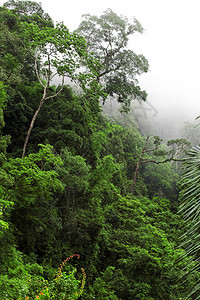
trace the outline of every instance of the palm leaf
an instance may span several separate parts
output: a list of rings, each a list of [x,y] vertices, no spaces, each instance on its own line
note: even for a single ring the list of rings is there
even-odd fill
[[[200,147],[194,147],[188,152],[188,156],[183,165],[184,170],[180,184],[181,189],[180,196],[181,205],[180,206],[179,212],[185,221],[185,225],[186,231],[182,237],[182,247],[184,247],[186,255],[190,257],[189,268],[183,272],[185,277],[193,275],[200,271],[200,259],[199,255],[200,251]],[[200,281],[197,281],[190,292],[186,299],[189,299],[198,292],[200,296]],[[198,297],[194,299],[200,299],[199,295]]]

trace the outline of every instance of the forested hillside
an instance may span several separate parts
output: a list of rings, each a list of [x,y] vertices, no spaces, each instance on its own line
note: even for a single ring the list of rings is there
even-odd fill
[[[198,292],[192,288],[200,278],[199,273],[195,270],[191,275],[190,266],[195,264],[185,252],[185,248],[180,239],[188,226],[177,212],[179,204],[179,189],[178,184],[182,172],[179,160],[183,161],[190,144],[185,138],[169,141],[165,145],[160,138],[141,135],[133,119],[128,112],[132,101],[136,99],[143,101],[147,98],[147,92],[141,90],[138,81],[138,75],[148,71],[148,60],[142,55],[138,55],[127,49],[128,36],[144,30],[137,20],[130,22],[127,18],[119,17],[111,9],[104,12],[101,17],[87,15],[75,32],[70,32],[63,23],[55,24],[49,15],[44,12],[40,4],[30,1],[20,1],[10,0],[0,7],[0,190],[0,300],[39,299],[105,299],[109,300],[158,299],[186,299],[187,295],[194,291],[187,299],[198,299]],[[121,109],[126,115],[120,113],[110,120],[102,112],[100,103],[106,102],[109,97],[121,104]]]

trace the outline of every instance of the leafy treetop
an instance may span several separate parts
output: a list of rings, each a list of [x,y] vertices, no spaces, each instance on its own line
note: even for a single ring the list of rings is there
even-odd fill
[[[42,8],[41,4],[33,1],[26,1],[14,0],[10,0],[5,3],[4,3],[3,7],[10,9],[8,10],[13,10],[14,13],[19,16],[22,21],[26,21],[30,23],[36,21],[41,28],[42,27],[50,26],[51,28],[53,25],[53,21],[50,16],[46,13],[44,11]]]
[[[88,53],[94,53],[95,57],[100,60],[101,66],[97,71],[97,80],[102,82],[105,86],[105,91],[111,96],[115,96],[119,102],[123,103],[123,110],[128,111],[132,99],[136,99],[145,100],[147,96],[146,92],[140,89],[136,76],[148,71],[148,60],[142,55],[138,55],[131,50],[126,49],[128,44],[129,36],[137,32],[142,33],[143,29],[140,23],[135,18],[130,23],[126,17],[119,16],[110,9],[107,9],[101,17],[93,16],[89,14],[83,15],[84,19],[79,26],[78,30],[76,31],[86,38]]]

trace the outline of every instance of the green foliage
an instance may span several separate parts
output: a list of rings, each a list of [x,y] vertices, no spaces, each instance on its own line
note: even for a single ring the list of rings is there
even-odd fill
[[[112,96],[116,97],[119,102],[123,104],[122,106],[123,110],[127,112],[129,109],[130,103],[133,98],[136,99],[145,100],[147,95],[145,91],[142,91],[138,85],[138,82],[136,76],[148,71],[148,62],[143,55],[136,55],[133,51],[125,49],[128,43],[129,34],[130,35],[136,32],[142,33],[143,29],[139,22],[135,19],[130,22],[124,17],[120,17],[110,9],[108,9],[99,17],[88,14],[83,16],[84,18],[76,31],[86,38],[88,52],[93,54],[100,61],[101,65],[96,71],[97,75],[97,80],[102,82],[104,86],[105,92]]]
[[[29,293],[36,292],[37,288],[40,288],[41,275],[43,275],[43,271],[42,267],[37,264],[24,264],[23,259],[22,253],[16,250],[14,246],[9,244],[11,240],[7,241],[5,235],[1,240],[1,250],[0,269],[1,273],[0,278],[0,298],[3,300],[16,300],[20,297],[24,297]],[[29,284],[34,281],[33,285]]]
[[[7,95],[5,91],[5,87],[1,81],[0,82],[0,131],[5,124],[4,125],[3,110],[5,107],[6,103]]]
[[[37,264],[24,264],[22,259],[22,255],[13,248],[9,247],[7,254],[11,257],[12,261],[12,265],[9,266],[6,273],[3,271],[0,276],[0,295],[2,300],[37,299],[47,299],[51,300],[68,299],[78,299],[82,294],[84,288],[86,275],[85,274],[84,269],[81,269],[80,279],[77,279],[77,271],[75,267],[71,266],[65,267],[65,270],[63,270],[64,265],[69,259],[65,260],[57,272],[59,273],[49,280],[45,280],[43,276],[44,271],[42,267]],[[70,257],[71,259],[77,255],[74,255]]]
[[[5,194],[3,187],[0,184],[0,236],[1,236],[6,228],[7,230],[9,226],[8,224],[9,223],[4,220],[5,211],[6,212],[9,207],[13,205],[13,202],[9,202],[6,197]],[[2,128],[5,124],[4,123],[3,109],[4,109],[6,104],[7,94],[5,90],[5,87],[1,81],[0,82],[0,133]],[[9,142],[9,137],[1,136],[0,137],[0,166],[2,166],[2,165],[6,159],[6,154],[5,156],[7,146]],[[2,169],[0,172],[0,178],[6,180],[5,172]]]
[[[27,45],[35,51],[35,70],[37,78],[43,89],[37,109],[32,117],[23,148],[22,157],[25,156],[27,145],[36,119],[44,103],[47,100],[55,97],[62,91],[65,77],[69,77],[71,80],[78,81],[80,84],[87,97],[89,96],[92,101],[93,99],[92,95],[92,90],[96,91],[96,97],[97,99],[102,95],[101,88],[98,88],[98,84],[95,84],[95,66],[99,64],[91,55],[86,53],[86,46],[84,38],[80,37],[76,33],[70,34],[68,30],[63,23],[57,24],[54,28],[47,27],[40,30],[37,24],[25,22],[21,24],[22,33],[21,34]],[[50,84],[55,76],[62,77],[61,87],[53,93],[48,93],[54,89],[49,89]],[[80,72],[80,66],[84,64],[91,71],[87,73]],[[38,64],[40,64],[40,71],[38,68]]]
[[[52,193],[63,189],[63,185],[58,178],[58,174],[52,169],[52,166],[61,164],[61,159],[52,154],[52,146],[41,146],[39,152],[36,154],[32,154],[22,159],[18,158],[14,159],[10,159],[3,164],[3,177],[0,178],[0,182],[2,189],[2,193],[7,201],[15,202],[14,203],[15,210],[11,212],[10,218],[15,227],[17,233],[19,245],[26,251],[32,251],[38,248],[39,245],[43,245],[43,249],[51,243],[53,239],[53,234],[59,226],[60,222],[55,209],[55,201]],[[48,243],[44,241],[46,237],[48,239]]]
[[[64,86],[60,94],[53,99],[49,99],[48,101],[41,111],[34,128],[30,140],[31,147],[35,148],[37,142],[48,143],[52,144],[57,152],[61,153],[63,148],[67,148],[71,151],[73,155],[80,155],[86,158],[90,164],[95,164],[96,156],[96,151],[99,151],[96,146],[92,133],[96,131],[97,122],[100,110],[98,100],[92,101],[90,99],[86,99],[81,96],[76,95],[69,86]]]
[[[190,269],[188,275],[186,270],[186,276],[191,275],[195,277],[196,273],[200,271],[199,260],[198,258],[200,245],[199,240],[199,205],[198,205],[200,189],[199,190],[200,174],[199,170],[200,164],[200,147],[193,147],[188,153],[186,162],[184,164],[184,172],[181,179],[180,186],[181,186],[180,199],[181,203],[179,212],[184,219],[186,224],[185,228],[185,232],[183,236],[182,235],[183,242],[182,246],[186,249],[186,254],[191,257],[190,265]],[[199,280],[197,280],[194,287],[191,291],[190,295],[196,299],[200,299],[198,295],[199,293]],[[195,263],[196,264],[191,260],[194,259]]]
[[[53,26],[53,22],[49,15],[43,11],[43,10],[40,3],[37,3],[33,1],[22,1],[16,0],[18,1],[12,0],[10,0],[5,3],[4,4],[3,6],[9,9],[16,15],[20,18],[21,21],[26,21],[30,23],[32,22],[36,22],[40,27],[44,27],[48,26],[51,27]]]
[[[23,82],[27,83],[31,80],[35,78],[35,74],[31,65],[33,62],[32,52],[24,49],[25,47],[23,40],[20,34],[20,21],[18,17],[13,13],[9,10],[4,8],[0,8],[0,22],[2,30],[0,32],[0,40],[2,46],[0,50],[0,57],[1,65],[0,70],[1,80],[9,86],[7,88],[9,96],[15,95],[15,87],[17,90],[17,86]]]
[[[169,209],[169,203],[165,200],[160,200],[155,198],[153,202],[146,198],[138,199],[128,198],[123,198],[120,196],[111,204],[107,205],[105,210],[106,222],[105,228],[107,233],[104,237],[104,241],[101,237],[101,252],[100,256],[104,266],[112,265],[115,269],[109,283],[109,290],[116,294],[119,299],[174,299],[183,293],[181,285],[177,285],[176,279],[180,272],[180,266],[176,265],[176,261],[181,255],[182,251],[174,249],[174,242],[176,239],[172,241],[171,234],[176,234],[173,230],[177,231],[179,219],[175,218]],[[188,289],[189,282],[186,282],[183,289]],[[166,228],[166,223],[171,224],[170,227]],[[162,205],[161,208],[158,203]]]
[[[52,193],[51,191],[62,188],[62,184],[57,178],[57,172],[48,170],[48,164],[60,164],[61,160],[53,155],[52,151],[52,147],[48,146],[42,146],[41,144],[41,148],[37,154],[31,154],[27,157],[23,159],[18,158],[9,160],[5,163],[3,167],[6,172],[11,176],[14,182],[13,183],[9,190],[9,198],[12,198],[14,202],[21,206],[29,204],[34,203],[38,197],[40,197],[42,191],[42,196],[44,196],[46,201],[50,198]],[[24,197],[21,196],[24,195]]]
[[[38,295],[34,299],[58,300],[61,299],[78,299],[82,294],[83,289],[85,284],[85,280],[86,276],[83,267],[81,270],[83,275],[81,287],[79,287],[80,285],[80,280],[76,280],[75,273],[77,272],[76,268],[70,267],[72,268],[68,268],[68,270],[64,271],[63,268],[68,261],[72,258],[76,257],[77,256],[79,260],[79,255],[75,254],[65,260],[61,265],[57,274],[55,275],[53,280],[49,281],[43,279],[43,285],[42,289]],[[31,298],[27,297],[27,299],[33,299],[31,296]]]
[[[172,202],[177,200],[177,185],[179,178],[178,174],[177,174],[171,166],[169,162],[168,163],[156,165],[157,164],[150,163],[146,164],[142,167],[141,174],[149,192],[149,196],[152,198],[154,196],[166,197],[172,201]]]
[[[54,26],[52,20],[43,10],[40,4],[30,1],[21,1],[9,0],[0,10],[0,44],[0,115],[2,135],[0,140],[0,299],[5,300],[34,299],[105,299],[110,300],[131,299],[184,299],[193,286],[199,279],[198,271],[189,276],[191,266],[197,266],[181,248],[177,249],[178,239],[184,230],[184,223],[180,216],[176,215],[177,197],[177,178],[176,167],[168,163],[164,165],[143,164],[140,168],[135,188],[135,197],[130,192],[133,178],[145,141],[129,116],[123,119],[117,115],[111,121],[105,118],[101,112],[99,101],[104,101],[107,96],[116,96],[127,111],[132,98],[145,99],[146,95],[139,87],[136,77],[148,69],[148,63],[145,58],[126,49],[129,37],[132,33],[144,31],[137,20],[129,21],[124,17],[119,17],[109,9],[99,17],[87,15],[78,30],[87,40],[75,33],[70,33],[63,23]],[[174,140],[169,143],[170,150],[163,146],[159,137],[149,138],[144,160],[167,159],[178,153],[185,141]],[[70,259],[65,260],[53,278],[56,266],[71,253],[80,253],[84,269],[80,269],[76,260],[73,267],[65,263]],[[28,155],[19,159],[28,127],[38,109],[29,142]],[[76,83],[76,88],[71,85],[65,86],[62,81],[59,86],[52,85],[52,79],[56,76],[68,77]],[[195,182],[191,177],[188,184],[193,184],[194,190],[188,189],[189,202],[196,195]],[[196,234],[193,244],[196,248],[198,222],[190,230]],[[195,209],[189,213],[189,204],[185,212],[191,216]],[[177,281],[184,274],[184,282]],[[87,279],[85,288],[85,273],[86,269]],[[9,134],[12,138],[9,146]],[[194,180],[198,180],[198,174]]]
[[[57,168],[57,171],[60,176],[60,178],[62,181],[62,183],[65,183],[66,188],[73,189],[79,192],[83,193],[88,189],[89,185],[89,172],[90,168],[86,163],[84,158],[80,156],[73,156],[67,149],[63,150],[63,151],[61,156],[63,164],[60,168]]]
[[[89,295],[86,294],[84,298],[85,299],[92,299],[92,298],[100,300],[102,299],[111,300],[116,300],[119,298],[115,295],[115,291],[113,289],[114,287],[112,281],[114,275],[115,269],[115,267],[110,266],[106,268],[105,272],[102,272],[101,277],[96,278],[93,284],[94,285],[89,288]]]
[[[114,157],[113,159],[112,155],[108,155],[98,160],[97,168],[93,171],[92,176],[92,184],[95,188],[95,193],[93,194],[97,195],[103,191],[105,191],[109,192],[113,190],[116,190],[114,185],[112,182],[115,176],[116,178],[117,174],[119,174],[123,166],[115,162]]]
[[[39,58],[41,76],[42,74],[45,79],[45,69],[46,71],[46,76],[49,82],[49,84],[55,75],[63,76],[67,76],[74,79],[80,79],[83,88],[89,82],[93,80],[94,76],[92,73],[86,74],[75,71],[80,67],[80,64],[86,64],[92,71],[96,68],[94,66],[99,63],[93,59],[91,55],[87,54],[85,40],[80,36],[76,33],[70,33],[69,31],[63,23],[59,23],[54,27],[47,27],[40,29],[36,23],[31,23],[23,22],[20,23],[21,27],[21,35],[23,39],[25,44],[34,49],[37,49],[37,53],[35,53],[36,58],[36,62],[38,63],[37,59]],[[42,86],[42,77],[40,80]]]

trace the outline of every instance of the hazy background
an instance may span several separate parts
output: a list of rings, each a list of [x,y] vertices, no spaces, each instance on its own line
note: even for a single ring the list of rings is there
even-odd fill
[[[129,46],[134,52],[144,54],[148,60],[150,65],[150,72],[139,77],[140,86],[147,91],[148,95],[149,111],[151,106],[153,116],[155,111],[157,112],[155,118],[161,125],[176,126],[183,120],[194,120],[200,113],[200,86],[199,82],[200,76],[200,40],[199,36],[200,24],[200,19],[199,15],[200,7],[200,0],[126,0],[121,1],[111,0],[103,0],[99,1],[89,0],[75,0],[71,1],[61,0],[44,0],[40,1],[35,1],[42,3],[43,9],[52,17],[54,21],[63,21],[71,31],[77,28],[81,21],[81,15],[87,13],[99,15],[108,8],[110,8],[119,15],[121,14],[130,17],[135,17],[141,23],[145,30],[143,34],[136,34],[131,39]],[[1,6],[5,1],[0,0]]]

